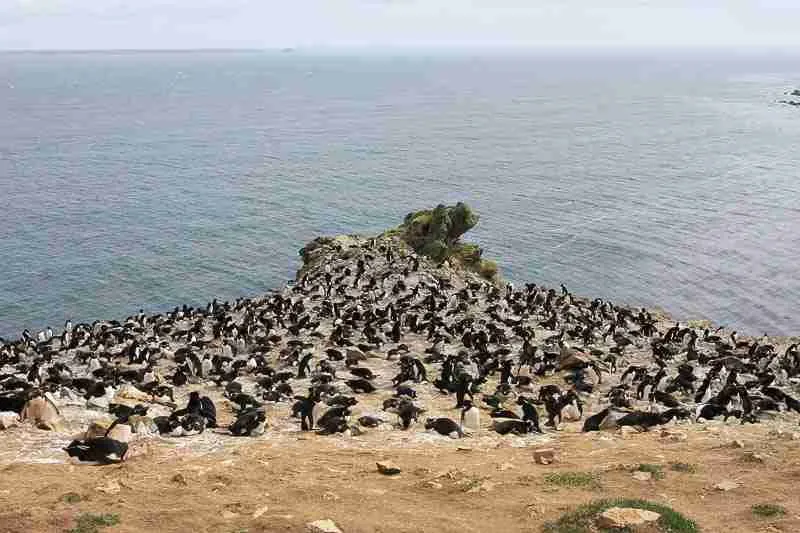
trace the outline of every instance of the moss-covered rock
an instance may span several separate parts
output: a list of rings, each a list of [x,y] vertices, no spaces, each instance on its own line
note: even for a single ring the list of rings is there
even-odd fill
[[[399,227],[388,231],[384,235],[398,236],[418,253],[439,264],[447,260],[452,266],[459,267],[472,271],[491,281],[499,281],[499,270],[496,263],[482,259],[482,249],[474,244],[460,242],[461,237],[478,224],[479,216],[467,205],[460,202],[453,206],[439,205],[433,209],[417,211],[408,214]]]

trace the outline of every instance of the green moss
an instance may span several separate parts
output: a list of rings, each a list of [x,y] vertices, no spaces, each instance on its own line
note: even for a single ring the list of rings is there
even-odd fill
[[[618,499],[614,500],[600,500],[579,507],[572,511],[567,513],[554,522],[546,523],[543,528],[544,533],[592,533],[598,531],[611,531],[604,529],[598,529],[595,524],[596,518],[604,511],[612,507],[634,508],[652,511],[661,515],[657,523],[658,530],[662,533],[695,533],[699,531],[696,523],[668,507],[643,500],[629,499]],[[616,529],[615,532],[629,532],[628,529]]]
[[[601,487],[598,474],[591,472],[559,472],[546,475],[544,480],[547,484],[570,488],[578,488],[597,489]]]
[[[659,480],[665,477],[662,466],[653,464],[640,464],[636,470],[638,471],[651,473],[653,479]]]
[[[499,270],[497,263],[491,260],[482,260],[480,264],[479,270],[479,274],[486,279],[491,280],[495,278],[498,274]]]
[[[68,533],[97,533],[101,527],[102,528],[119,524],[120,520],[118,514],[98,514],[86,513],[79,516],[76,522],[76,526],[68,531]]]
[[[786,515],[786,509],[780,505],[772,504],[757,504],[750,507],[753,514],[759,517],[767,518],[771,518]]]
[[[69,492],[62,495],[61,500],[69,504],[79,503],[82,499],[79,493],[73,492]]]
[[[481,248],[477,245],[469,243],[457,243],[451,248],[450,256],[465,266],[474,267],[480,265],[482,252]]]

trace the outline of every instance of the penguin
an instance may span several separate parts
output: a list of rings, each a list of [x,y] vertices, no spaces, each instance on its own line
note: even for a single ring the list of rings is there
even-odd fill
[[[459,438],[464,436],[461,426],[451,419],[444,417],[438,418],[430,418],[425,421],[425,429],[428,430],[432,429],[441,435],[446,436],[452,436],[454,435]]]
[[[85,440],[74,440],[64,449],[70,457],[74,457],[83,462],[90,462],[104,464],[108,464],[119,463],[123,461],[128,450],[128,444],[113,439],[108,437],[99,437]]]
[[[460,422],[463,431],[471,433],[477,433],[480,429],[480,411],[477,407],[473,405],[472,401],[468,399],[464,401],[461,412],[461,418]]]

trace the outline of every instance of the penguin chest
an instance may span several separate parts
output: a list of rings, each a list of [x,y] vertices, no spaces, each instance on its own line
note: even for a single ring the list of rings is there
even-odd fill
[[[473,407],[465,412],[463,416],[463,428],[470,431],[478,431],[480,428],[480,413],[477,408]]]
[[[561,411],[561,416],[564,421],[577,421],[581,419],[580,412],[575,404],[571,403],[563,408]]]

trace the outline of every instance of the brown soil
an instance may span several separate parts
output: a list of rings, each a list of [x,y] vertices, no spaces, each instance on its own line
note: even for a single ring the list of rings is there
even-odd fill
[[[278,441],[266,439],[239,439],[236,446],[199,456],[157,441],[122,465],[100,467],[65,464],[11,464],[0,469],[0,532],[62,532],[68,530],[81,513],[118,513],[121,523],[102,532],[301,532],[309,521],[330,518],[345,532],[487,532],[540,531],[543,522],[555,519],[574,506],[598,498],[637,497],[668,505],[696,521],[703,532],[800,532],[800,499],[795,496],[800,477],[800,440],[792,440],[790,434],[775,435],[768,425],[746,426],[714,424],[669,428],[688,437],[687,441],[662,435],[658,430],[640,434],[577,434],[577,425],[566,427],[550,445],[558,450],[559,462],[548,466],[534,464],[532,444],[514,437],[500,438],[490,444],[480,438],[453,440],[443,437],[434,444],[388,442],[379,431],[358,438],[290,435]],[[600,488],[563,488],[546,483],[545,475],[560,471],[598,471]],[[629,470],[636,462],[664,465],[664,479],[643,482],[634,480]],[[786,507],[786,516],[770,519],[755,517],[749,508],[756,503],[775,503]],[[403,470],[399,476],[387,477],[377,473],[375,461],[389,459]],[[690,463],[698,469],[694,474],[672,471],[669,462]],[[713,487],[722,480],[735,480],[742,485],[725,493]],[[63,501],[67,492],[81,495],[77,504]],[[738,438],[745,448],[731,445]]]

